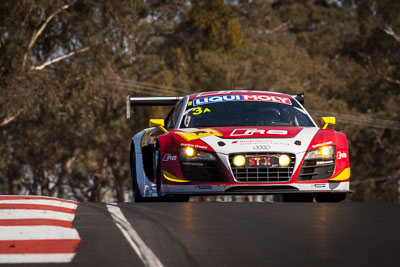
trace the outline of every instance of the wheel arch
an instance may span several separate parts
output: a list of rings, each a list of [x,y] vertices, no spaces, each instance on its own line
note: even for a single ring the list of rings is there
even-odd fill
[[[133,153],[135,153],[136,175],[136,182],[137,182],[140,194],[143,197],[153,197],[152,188],[155,184],[151,182],[146,175],[144,171],[143,160],[143,156],[141,148],[141,142],[144,134],[150,130],[151,129],[145,129],[133,136],[131,140],[130,157],[130,167],[132,170],[132,157]]]

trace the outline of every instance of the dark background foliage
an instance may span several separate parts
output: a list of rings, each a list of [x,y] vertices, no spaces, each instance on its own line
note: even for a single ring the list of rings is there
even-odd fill
[[[349,138],[353,193],[348,201],[398,201],[400,158],[400,105],[400,2],[396,0],[357,0],[193,1],[182,0],[166,1],[140,1],[136,0],[114,1],[69,0],[59,1],[6,1],[0,3],[0,190],[1,194],[40,194],[85,201],[128,201],[131,194],[129,170],[129,143],[132,135],[147,125],[147,120],[152,117],[163,117],[168,110],[164,108],[134,108],[134,118],[128,121],[125,117],[125,95],[180,95],[192,92],[230,89],[233,82],[236,89],[254,89],[306,94],[306,105],[316,120],[323,115],[335,115],[338,122],[334,129],[345,132]]]

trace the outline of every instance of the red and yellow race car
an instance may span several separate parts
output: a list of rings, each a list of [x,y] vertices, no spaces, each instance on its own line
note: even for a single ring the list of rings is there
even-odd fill
[[[168,105],[174,106],[165,119],[150,119],[150,128],[141,131],[132,137],[130,159],[134,201],[143,201],[149,198],[164,200],[187,201],[191,195],[240,195],[281,194],[284,201],[324,201],[335,202],[344,200],[349,190],[350,173],[348,143],[345,134],[327,128],[335,123],[335,117],[325,117],[321,118],[322,128],[318,127],[304,107],[304,94],[294,95],[263,91],[241,91],[233,90],[196,93],[182,97],[127,97],[127,114],[129,118],[133,106]]]

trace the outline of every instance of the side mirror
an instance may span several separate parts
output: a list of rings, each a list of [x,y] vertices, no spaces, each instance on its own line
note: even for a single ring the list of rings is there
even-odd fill
[[[323,129],[326,129],[328,125],[335,125],[336,121],[336,118],[334,117],[322,117],[321,119],[321,123],[323,126],[322,130]]]
[[[164,127],[164,119],[150,119],[149,122],[149,126],[152,127],[160,127],[164,132],[168,132]]]
[[[150,119],[149,122],[149,126],[152,127],[164,126],[164,119]]]

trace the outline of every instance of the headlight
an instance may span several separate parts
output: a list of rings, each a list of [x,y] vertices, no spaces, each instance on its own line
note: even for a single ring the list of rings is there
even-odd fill
[[[183,160],[215,160],[215,158],[214,154],[209,152],[198,150],[192,147],[187,146],[189,147],[184,147],[179,149],[179,155],[182,161]]]
[[[245,161],[245,157],[241,155],[238,155],[233,158],[233,162],[235,166],[240,167],[244,165],[245,165],[246,159]]]
[[[335,150],[335,146],[323,146],[317,149],[313,150],[312,150],[308,152],[307,153],[305,157],[306,160],[319,159],[333,159],[334,154]]]
[[[327,146],[322,146],[324,147],[321,147],[319,152],[321,153],[319,154],[325,157],[327,156],[331,156],[332,152],[331,154],[332,151],[331,147]]]
[[[192,157],[195,155],[195,150],[191,147],[186,147],[184,150],[184,154],[189,157],[191,158]]]
[[[279,156],[279,165],[282,167],[286,167],[290,164],[290,160],[291,161],[289,156],[285,154],[283,154]]]

